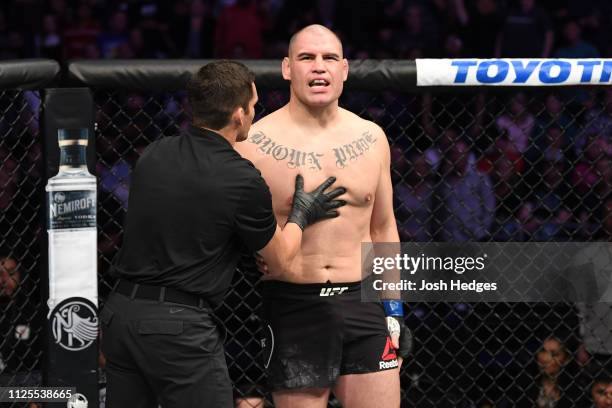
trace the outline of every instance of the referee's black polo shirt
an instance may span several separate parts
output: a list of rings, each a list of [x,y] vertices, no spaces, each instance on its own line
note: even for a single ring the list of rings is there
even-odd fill
[[[202,296],[213,304],[218,303],[230,285],[243,245],[252,251],[262,249],[273,236],[276,226],[269,189],[258,170],[247,160],[242,158],[220,134],[191,126],[179,136],[163,138],[149,145],[138,161],[132,175],[127,218],[122,247],[113,264],[113,275],[138,283],[170,287]]]

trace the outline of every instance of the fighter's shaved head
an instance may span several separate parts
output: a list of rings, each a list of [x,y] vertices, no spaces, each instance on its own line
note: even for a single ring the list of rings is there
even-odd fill
[[[318,24],[313,24],[305,27],[294,33],[290,39],[288,49],[288,55],[291,56],[293,47],[297,39],[301,34],[306,33],[311,33],[321,35],[331,35],[339,42],[341,53],[342,51],[342,43],[340,39],[337,34],[328,28],[322,25]]]

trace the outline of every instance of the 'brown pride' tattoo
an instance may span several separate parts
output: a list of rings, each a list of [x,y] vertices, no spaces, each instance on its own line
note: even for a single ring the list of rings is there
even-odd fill
[[[260,131],[253,134],[247,140],[251,143],[258,145],[258,150],[264,154],[271,156],[277,161],[283,161],[287,163],[287,167],[293,169],[302,167],[306,167],[311,170],[321,170],[320,158],[324,157],[322,153],[306,152],[285,146],[277,143]]]
[[[349,143],[333,148],[333,150],[336,160],[336,166],[339,168],[344,168],[348,166],[349,162],[356,160],[361,156],[364,155],[377,140],[369,131],[366,131],[358,138]]]

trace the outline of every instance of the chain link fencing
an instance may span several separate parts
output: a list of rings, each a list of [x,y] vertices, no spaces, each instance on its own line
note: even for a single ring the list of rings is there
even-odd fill
[[[382,126],[391,144],[395,212],[402,241],[609,241],[612,228],[611,174],[612,92],[605,88],[498,90],[466,89],[411,93],[383,91],[365,92],[347,87],[340,105]],[[410,303],[406,323],[414,333],[416,348],[401,370],[403,406],[434,407],[532,406],[560,400],[557,405],[581,407],[591,402],[591,384],[597,373],[612,366],[607,360],[612,352],[609,318],[601,314],[599,338],[602,348],[586,341],[589,328],[576,305],[568,303]],[[1,355],[0,376],[3,385],[40,384],[42,318],[40,241],[42,232],[41,198],[44,185],[39,128],[40,95],[34,91],[1,91],[0,96],[0,255],[5,261],[1,269],[0,304]],[[143,149],[154,139],[176,135],[191,119],[184,92],[138,92],[94,88],[97,127],[96,140],[97,159],[96,172],[99,179],[99,249],[100,299],[104,299],[114,285],[107,272],[121,242],[129,190],[130,172]],[[227,361],[238,395],[266,394],[259,344],[260,332],[258,271],[245,259],[224,302],[217,311],[228,329]],[[281,107],[288,99],[288,92],[261,88],[257,118]],[[464,180],[477,180],[478,189],[465,189]],[[473,203],[481,203],[478,215],[473,212]],[[8,258],[16,262],[16,274]]]
[[[0,90],[0,386],[41,385],[42,342],[44,313],[41,291],[41,270],[44,266],[40,259],[42,226],[41,211],[44,183],[43,166],[39,126],[40,96],[37,91]]]
[[[391,144],[395,213],[402,241],[577,241],[610,240],[611,178],[612,91],[605,88],[485,91],[477,89],[428,93],[364,92],[346,88],[340,105],[382,126]],[[417,339],[413,356],[402,365],[402,403],[407,406],[438,407],[528,406],[556,400],[578,407],[591,401],[590,387],[596,368],[585,356],[578,311],[573,304],[533,303],[473,304],[461,303],[413,303],[406,321]],[[142,149],[153,140],[174,135],[190,121],[185,93],[108,92],[99,88],[94,94],[98,110],[97,152],[100,183],[99,213],[101,298],[105,296],[113,284],[106,273],[121,241],[122,227],[126,212],[130,172]],[[217,311],[228,329],[227,360],[238,395],[251,395],[255,390],[263,393],[265,381],[259,349],[260,328],[258,318],[260,299],[257,270],[244,264],[223,304]],[[282,106],[288,99],[288,92],[261,88],[256,119]],[[477,188],[466,188],[471,181]]]

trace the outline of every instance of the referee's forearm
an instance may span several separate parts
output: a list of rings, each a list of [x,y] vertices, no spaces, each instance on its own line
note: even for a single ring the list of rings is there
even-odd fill
[[[303,232],[301,228],[297,224],[293,223],[287,223],[282,230],[282,235],[284,243],[284,250],[281,256],[281,262],[284,264],[283,271],[287,273],[290,266],[297,255],[300,249],[302,240]]]
[[[302,230],[296,223],[288,223],[281,229],[278,225],[276,231],[270,243],[263,248],[260,252],[268,266],[269,276],[272,279],[286,277],[291,274],[291,266],[300,248],[302,240]]]

